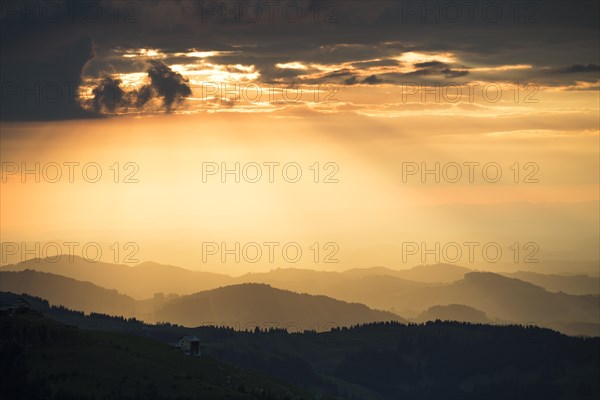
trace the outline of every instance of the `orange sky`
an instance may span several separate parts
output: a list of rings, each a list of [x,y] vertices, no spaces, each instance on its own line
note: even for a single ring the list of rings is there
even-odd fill
[[[290,266],[340,270],[351,266],[402,265],[401,242],[496,241],[506,249],[512,242],[545,244],[546,258],[565,257],[594,258],[593,250],[580,255],[563,240],[579,234],[583,243],[598,235],[598,213],[593,211],[599,197],[598,156],[597,105],[591,92],[541,92],[539,105],[481,105],[490,116],[462,107],[431,109],[423,105],[391,112],[384,101],[373,101],[373,90],[365,95],[358,86],[340,92],[341,103],[358,105],[356,110],[323,111],[318,104],[264,113],[204,113],[116,117],[100,120],[36,123],[3,123],[1,225],[3,242],[90,241],[102,243],[104,259],[111,261],[110,243],[136,243],[138,261],[152,260],[195,268],[236,273]],[[264,256],[258,263],[220,261],[218,255],[202,263],[202,242],[230,243],[298,242],[305,253],[300,263],[268,262]],[[230,173],[223,184],[220,173],[203,177],[203,163],[231,168],[250,165],[238,184]],[[407,165],[430,168],[440,163],[440,171],[452,162],[438,184],[430,173],[423,182],[419,172],[402,177]],[[336,243],[336,264],[323,263],[324,248],[315,263],[310,245]],[[499,218],[498,209],[516,218],[505,226],[490,226],[488,220]],[[21,183],[23,163],[30,168],[40,162],[40,184],[31,173]],[[93,180],[97,167],[103,172],[97,183],[86,182],[80,168],[89,163],[96,163],[85,178]],[[455,214],[454,206],[479,205],[478,211]],[[65,162],[78,162],[70,184]],[[249,182],[255,174],[255,163],[261,166],[262,178],[256,183]],[[266,163],[279,163],[270,183]],[[464,163],[477,163],[471,183]],[[497,183],[488,182],[499,167],[503,175]],[[455,168],[458,164],[464,177],[454,184]],[[281,170],[287,163],[296,163],[285,178]],[[18,262],[23,249],[2,262]],[[56,170],[54,162],[61,166],[62,177],[54,184]],[[493,169],[484,176],[480,168],[489,163]],[[297,183],[292,181],[299,166],[302,176]],[[378,88],[383,100],[389,88]],[[483,261],[482,268],[498,268]],[[406,262],[418,265],[418,257]],[[530,209],[519,209],[524,202]]]

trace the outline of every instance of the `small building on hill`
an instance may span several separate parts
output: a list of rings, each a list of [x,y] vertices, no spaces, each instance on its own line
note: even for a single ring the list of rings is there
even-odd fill
[[[178,341],[177,346],[180,351],[187,355],[193,355],[197,356],[201,355],[200,348],[200,339],[195,336],[182,336]]]

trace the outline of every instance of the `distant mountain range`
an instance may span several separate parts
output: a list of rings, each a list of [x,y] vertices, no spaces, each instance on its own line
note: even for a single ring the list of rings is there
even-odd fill
[[[533,272],[520,271],[512,273],[503,273],[503,275],[516,278],[543,287],[552,292],[562,292],[570,294],[596,294],[600,293],[600,278],[596,277],[592,277],[585,275],[568,275],[544,274]]]
[[[431,265],[419,265],[409,269],[403,270],[394,270],[383,267],[379,267],[356,269],[352,269],[344,272],[344,274],[357,277],[363,277],[377,275],[391,276],[411,281],[435,283],[444,282],[452,282],[463,278],[466,273],[474,271],[471,269],[451,264],[435,264]]]
[[[127,317],[136,317],[149,322],[162,321],[188,326],[209,325],[222,325],[241,329],[258,326],[289,327],[293,330],[308,329],[320,330],[379,321],[407,321],[397,315],[389,312],[373,310],[362,304],[344,302],[324,296],[301,294],[274,288],[264,284],[247,284],[233,285],[181,297],[175,296],[166,297],[160,296],[144,301],[137,301],[114,290],[102,288],[88,282],[83,282],[53,274],[27,270],[18,272],[0,272],[0,290],[9,292],[29,294],[47,299],[53,305],[61,305],[74,310],[83,311],[87,313],[96,312]]]
[[[78,280],[90,282],[102,287],[113,288],[136,299],[145,299],[153,297],[157,293],[184,295],[234,284],[247,283],[265,283],[280,288],[313,294],[340,295],[346,297],[344,288],[348,287],[348,292],[353,292],[352,285],[360,286],[359,280],[384,276],[409,281],[402,284],[410,287],[423,286],[418,283],[438,284],[449,283],[463,279],[465,274],[478,271],[451,264],[420,265],[409,269],[398,270],[382,267],[352,269],[341,272],[328,272],[294,268],[276,269],[262,273],[250,273],[237,277],[217,273],[194,271],[175,266],[146,262],[134,266],[96,262],[91,262],[80,257],[69,258],[62,256],[59,260],[35,259],[0,267],[0,271],[22,271],[27,269],[60,275]],[[570,294],[600,294],[600,278],[583,275],[547,275],[535,272],[498,273],[529,282],[542,287],[551,292],[562,292]]]
[[[590,330],[596,335],[600,334],[600,297],[596,295],[579,296],[548,292],[543,288],[514,278],[510,278],[491,273],[472,272],[465,275],[465,279],[441,286],[424,288],[416,294],[406,295],[402,293],[395,293],[391,301],[403,303],[417,309],[426,309],[436,305],[459,304],[467,305],[482,311],[491,319],[497,319],[524,324],[533,324],[562,330],[565,325],[575,322],[583,322],[592,324],[593,328],[588,327],[580,334],[589,334]]]
[[[75,256],[71,259],[64,255],[55,261],[50,259],[32,259],[17,264],[3,266],[0,271],[23,271],[27,269],[55,274],[82,281],[87,281],[106,288],[111,288],[137,299],[148,299],[161,292],[181,294],[188,294],[234,283],[233,277],[221,274],[193,271],[175,266],[146,262],[134,266],[123,264],[115,264],[99,262],[91,262],[83,258]]]
[[[277,269],[264,273],[253,273],[235,277],[219,274],[191,271],[178,267],[149,263],[132,266],[89,262],[77,257],[74,262],[29,261],[1,268],[0,289],[41,296],[53,303],[88,312],[93,311],[141,318],[149,322],[161,320],[187,325],[210,323],[238,326],[250,323],[294,323],[306,325],[332,322],[341,326],[376,321],[431,318],[443,311],[435,306],[460,305],[483,313],[488,320],[545,326],[571,334],[600,335],[600,295],[566,295],[564,288],[585,293],[591,289],[595,278],[584,276],[565,276],[530,273],[500,274],[474,271],[454,265],[424,265],[401,271],[380,267],[334,272],[294,269]],[[456,319],[475,321],[483,317],[475,313],[463,314],[456,309],[447,308]],[[542,283],[555,289],[561,288],[562,293],[547,290]],[[515,277],[535,280],[540,286]],[[28,267],[45,273],[24,271]]]
[[[434,321],[438,320],[445,321],[462,321],[472,323],[491,323],[492,321],[488,318],[484,312],[471,307],[459,304],[451,304],[447,305],[443,305],[433,306],[429,308],[421,314],[415,319],[418,322]]]

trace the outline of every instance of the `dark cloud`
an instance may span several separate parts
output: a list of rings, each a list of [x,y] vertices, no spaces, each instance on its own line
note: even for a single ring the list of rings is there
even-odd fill
[[[358,83],[358,78],[355,76],[351,76],[351,77],[344,80],[344,84],[347,85],[353,85]]]
[[[415,63],[414,67],[418,69],[406,75],[420,76],[443,75],[447,78],[452,78],[465,76],[470,73],[466,70],[462,70],[452,69],[448,64],[438,61],[428,61],[430,62]]]
[[[169,112],[174,104],[182,102],[184,99],[192,94],[188,80],[178,73],[169,68],[166,64],[159,60],[149,60],[150,67],[147,71],[148,75],[151,80],[151,87],[163,101],[165,107]]]
[[[375,75],[371,75],[362,80],[362,84],[363,83],[371,85],[374,85],[382,83],[383,81]]]
[[[152,86],[148,85],[144,85],[138,90],[134,92],[134,99],[133,104],[136,108],[141,109],[145,105],[151,101],[155,94],[154,90],[153,90]]]
[[[94,96],[92,103],[93,110],[99,113],[107,112],[112,113],[125,104],[127,96],[120,86],[121,82],[119,79],[113,79],[110,77],[104,77],[98,86],[93,89],[92,93]]]
[[[350,70],[348,69],[341,69],[343,70],[338,70],[327,74],[323,77],[326,79],[333,78],[351,76],[355,74]]]
[[[372,61],[371,60],[365,61],[359,61],[352,64],[353,67],[358,68],[365,68],[381,66],[400,66],[401,64],[399,61],[391,59],[382,59],[384,60],[380,60]]]
[[[315,69],[309,69],[305,70],[297,69],[285,68],[283,69],[275,67],[275,60],[273,60],[273,64],[266,64],[259,69],[261,76],[261,81],[268,83],[278,83],[284,81],[290,82],[291,81],[295,81],[299,75],[303,75],[309,73],[314,73],[319,71]],[[260,65],[265,61],[260,61]],[[244,62],[239,63],[244,65]]]
[[[447,64],[444,63],[439,61],[432,61],[428,62],[416,63],[413,65],[417,68],[424,69],[429,69],[438,70],[442,68],[445,68]]]
[[[352,76],[348,78],[343,81],[343,84],[348,85],[353,85],[361,83],[361,84],[374,85],[381,84],[385,81],[382,79],[375,75],[371,75],[361,80],[360,80],[358,76]]]
[[[370,75],[365,78],[361,80],[360,80],[358,76],[352,76],[349,78],[345,79],[342,83],[345,85],[356,85],[360,83],[367,85],[379,85],[385,82],[384,81],[384,80],[380,78],[376,75]]]
[[[95,111],[100,113],[104,112],[113,113],[119,110],[126,110],[130,108],[142,109],[154,99],[160,99],[162,106],[166,111],[170,111],[192,93],[188,81],[180,74],[174,71],[163,62],[159,60],[148,60],[149,66],[147,70],[150,83],[142,86],[129,92],[125,92],[121,86],[121,80],[108,77],[104,77],[101,81],[92,91],[94,97],[92,101],[92,107]]]
[[[447,78],[452,78],[465,76],[469,74],[469,71],[463,70],[455,70],[448,68],[446,68],[441,71],[445,76]]]
[[[599,73],[600,71],[600,65],[589,63],[591,64],[575,64],[568,67],[562,68],[558,70],[558,72],[563,73],[569,74],[574,73],[587,73],[592,72]]]
[[[3,46],[1,70],[0,95],[0,120],[52,120],[95,117],[95,115],[83,109],[78,102],[78,89],[82,81],[82,71],[87,63],[94,55],[93,44],[90,37],[86,35],[74,38],[59,37],[50,43],[45,37],[31,37],[27,39],[27,48],[10,48]]]

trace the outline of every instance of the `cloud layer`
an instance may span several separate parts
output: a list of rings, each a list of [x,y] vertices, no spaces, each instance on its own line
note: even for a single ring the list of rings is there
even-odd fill
[[[121,80],[112,78],[108,76],[103,77],[100,82],[92,91],[93,97],[90,102],[93,110],[98,113],[114,113],[118,111],[126,111],[131,108],[142,109],[160,99],[160,107],[167,111],[170,111],[192,93],[188,81],[180,74],[174,71],[163,62],[159,60],[149,60],[147,72],[150,83],[129,91],[123,89]]]
[[[124,106],[135,109],[154,108],[158,99],[164,111],[176,109],[201,79],[221,82],[229,78],[271,84],[305,83],[312,84],[325,82],[351,86],[399,85],[408,83],[483,81],[535,83],[540,85],[596,91],[600,64],[598,2],[562,1],[543,2],[343,1],[286,0],[277,2],[227,1],[139,2],[89,1],[85,9],[69,2],[52,1],[52,14],[44,1],[2,2],[1,22],[2,82],[2,120],[64,119],[94,116],[100,112],[113,112]],[[87,111],[74,100],[78,93],[62,94],[56,102],[49,93],[52,84],[67,87],[91,86],[92,105]],[[134,96],[123,88],[131,84],[123,76],[148,72],[148,87],[139,86]],[[37,81],[42,86],[40,100],[26,101]]]

